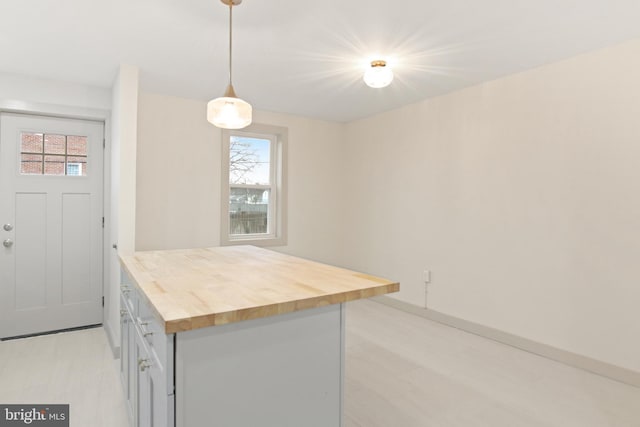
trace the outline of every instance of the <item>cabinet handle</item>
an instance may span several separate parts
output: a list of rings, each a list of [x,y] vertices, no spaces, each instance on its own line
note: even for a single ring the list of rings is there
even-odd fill
[[[144,359],[140,358],[139,360],[138,358],[138,366],[139,364],[140,371],[144,372],[145,370],[151,366],[149,363],[146,363],[150,360],[148,359]]]
[[[146,330],[146,326],[150,323],[148,322],[141,322],[139,323],[141,328],[143,337],[147,337],[153,335],[153,332],[150,332]]]

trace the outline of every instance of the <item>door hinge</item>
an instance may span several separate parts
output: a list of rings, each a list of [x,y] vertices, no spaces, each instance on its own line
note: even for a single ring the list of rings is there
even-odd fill
[[[106,138],[103,138],[103,149],[106,148]]]
[[[102,228],[104,228],[105,224],[105,217],[102,217]]]
[[[104,303],[106,301],[104,300],[104,296],[102,296],[102,307],[104,307]]]

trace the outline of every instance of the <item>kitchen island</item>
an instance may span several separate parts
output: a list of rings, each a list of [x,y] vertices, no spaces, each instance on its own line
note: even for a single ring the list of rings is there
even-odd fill
[[[251,246],[232,246],[218,248],[141,252],[121,258],[122,271],[121,374],[134,426],[175,427],[232,426],[293,427],[337,427],[342,425],[344,362],[344,304],[349,301],[398,291],[399,283]]]

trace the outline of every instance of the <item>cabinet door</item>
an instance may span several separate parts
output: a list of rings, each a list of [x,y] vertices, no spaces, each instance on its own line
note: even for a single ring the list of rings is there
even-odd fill
[[[129,398],[128,402],[130,410],[130,416],[134,421],[133,426],[137,427],[137,398],[138,394],[137,385],[137,367],[138,369],[137,361],[138,359],[136,341],[136,329],[134,320],[132,317],[128,317],[127,322],[127,339],[128,343],[127,360],[128,358],[127,367],[127,373],[129,394]]]
[[[167,390],[167,384],[165,374],[160,365],[156,363],[154,358],[148,370],[148,388],[150,396],[151,414],[151,422],[153,427],[172,427],[174,419],[174,404],[173,395],[168,395]]]
[[[130,349],[129,342],[129,324],[131,323],[131,319],[126,309],[122,308],[120,312],[120,373],[123,386],[125,399],[129,402],[130,398],[129,375],[129,367],[130,357],[129,353]],[[121,307],[124,307],[123,302],[121,297]]]
[[[120,343],[120,371],[127,408],[130,420],[134,419],[134,412],[135,408],[133,398],[134,397],[135,385],[134,371],[135,365],[133,358],[133,335],[135,332],[135,328],[131,314],[126,308],[126,302],[121,294]]]
[[[149,354],[139,333],[136,330],[135,337],[136,369],[135,374],[137,386],[136,389],[136,422],[134,423],[136,427],[152,427],[152,417],[151,394],[149,369],[151,362]]]

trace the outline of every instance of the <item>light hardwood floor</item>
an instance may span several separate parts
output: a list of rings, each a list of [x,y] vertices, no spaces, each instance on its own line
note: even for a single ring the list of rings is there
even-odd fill
[[[85,330],[0,342],[0,404],[70,404],[70,427],[122,427],[129,425],[118,370],[118,361],[114,360],[107,341],[103,328],[94,328]]]
[[[640,389],[574,368],[371,301],[358,301],[348,305],[347,316],[345,402],[346,427],[480,427],[640,427]]]
[[[347,304],[347,343],[345,391],[345,427],[530,427],[640,427],[640,389],[573,368],[370,301],[358,301]],[[99,328],[0,343],[0,403],[71,403],[71,427],[121,427],[128,425],[117,368],[117,360],[113,359],[103,330]]]

